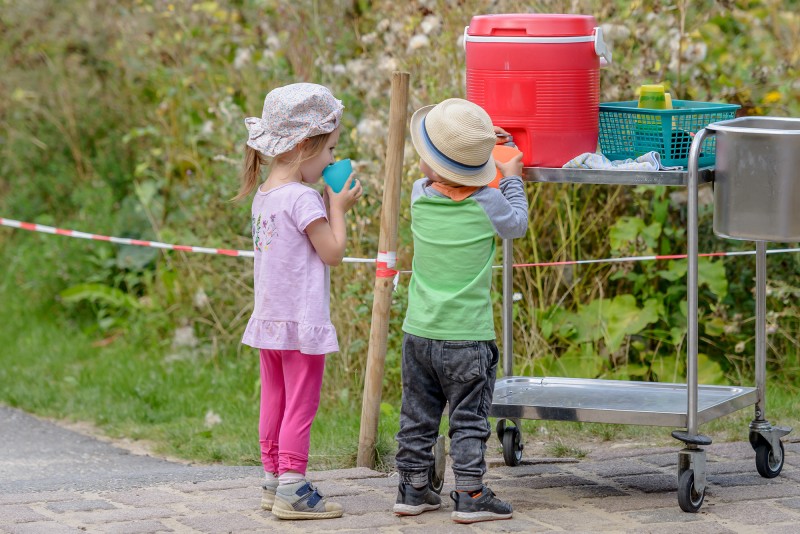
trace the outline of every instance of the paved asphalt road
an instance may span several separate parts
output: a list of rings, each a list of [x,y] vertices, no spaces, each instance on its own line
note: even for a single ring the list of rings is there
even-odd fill
[[[257,467],[196,467],[131,453],[110,444],[33,417],[21,411],[0,406],[0,494],[45,491],[54,489],[80,491],[119,490],[147,485],[192,481],[199,479],[208,480],[238,476],[251,476],[260,474]]]

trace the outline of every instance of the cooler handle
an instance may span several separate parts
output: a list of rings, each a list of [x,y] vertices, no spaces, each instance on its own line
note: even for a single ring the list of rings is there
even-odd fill
[[[612,61],[612,52],[610,51],[603,38],[603,32],[601,27],[596,27],[593,29],[594,37],[594,46],[595,52],[600,58],[600,67],[607,67]],[[463,34],[462,45],[463,48],[466,52],[466,46],[469,26],[465,26]]]
[[[603,38],[603,32],[601,27],[594,27],[594,48],[596,53],[600,58],[600,67],[607,67],[612,61],[612,53],[607,46]],[[466,28],[465,33],[466,35]]]

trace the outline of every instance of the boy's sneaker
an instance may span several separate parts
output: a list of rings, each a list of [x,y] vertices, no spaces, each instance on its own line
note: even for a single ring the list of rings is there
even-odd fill
[[[314,486],[306,480],[302,480],[293,484],[279,485],[276,491],[274,503],[272,507],[272,513],[280,519],[329,519],[341,517],[343,513],[341,505],[326,501]]]
[[[480,491],[471,493],[452,491],[450,495],[455,503],[455,508],[451,515],[452,520],[458,523],[471,523],[485,521],[510,519],[512,516],[512,505],[497,498],[491,489],[484,485]]]
[[[441,505],[441,497],[431,490],[429,485],[426,484],[423,488],[417,489],[410,484],[401,482],[399,485],[396,503],[393,508],[394,513],[399,516],[415,516],[427,511],[439,509]]]
[[[268,511],[272,510],[273,505],[275,500],[276,491],[278,486],[278,481],[279,480],[275,479],[270,481],[265,481],[262,487],[262,491],[261,508]]]

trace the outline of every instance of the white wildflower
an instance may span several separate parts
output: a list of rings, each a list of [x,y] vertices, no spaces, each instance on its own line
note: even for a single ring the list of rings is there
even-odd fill
[[[441,25],[441,21],[439,17],[435,15],[429,15],[424,18],[420,24],[420,28],[423,33],[427,35],[439,29]]]
[[[273,34],[268,37],[266,41],[267,46],[269,49],[276,50],[280,48],[281,48],[281,42],[279,38],[275,35]]]
[[[387,31],[390,27],[391,23],[388,19],[383,19],[377,24],[376,28],[376,32],[383,33]]]
[[[360,59],[356,59],[347,62],[346,68],[350,76],[354,79],[360,79],[364,77],[367,73],[369,69],[369,66],[365,60]]]
[[[377,40],[377,34],[374,32],[370,32],[372,33],[368,33],[361,36],[361,42],[366,45],[370,45],[374,44]]]
[[[742,353],[745,349],[745,342],[743,341],[741,341],[736,344],[734,349],[737,354],[740,353]]]
[[[195,347],[198,345],[198,341],[195,335],[193,327],[191,325],[188,325],[177,328],[174,333],[172,345],[176,347]]]
[[[213,122],[209,120],[203,123],[200,133],[204,136],[210,136],[214,133]]]
[[[512,298],[513,302],[516,302],[522,300],[523,296],[522,297],[522,293],[518,292],[514,292]]]
[[[630,29],[626,25],[605,23],[601,25],[604,39],[608,42],[617,42],[622,41],[630,37],[631,33]]]
[[[263,35],[271,35],[275,33],[275,31],[270,25],[267,19],[261,19],[261,22],[259,22],[258,27]]]
[[[198,288],[193,297],[193,301],[194,305],[198,308],[203,308],[207,306],[209,302],[209,300],[203,288]]]
[[[235,69],[240,70],[246,67],[250,63],[252,56],[252,51],[248,46],[243,48],[238,48],[236,52],[235,57],[233,64]]]
[[[218,154],[212,157],[213,161],[222,162],[230,165],[237,166],[237,167],[241,165],[241,161],[236,159],[231,158],[223,154]],[[249,225],[241,231],[245,233],[250,231]]]
[[[677,56],[681,48],[681,38],[679,30],[672,28],[667,32],[666,38],[670,52],[673,57]],[[656,44],[660,46],[664,44],[660,42]]]
[[[396,59],[392,57],[387,55],[382,55],[378,60],[378,68],[383,71],[388,72],[392,72],[399,69],[398,63]]]
[[[356,130],[358,137],[367,139],[372,138],[381,138],[385,136],[386,129],[380,120],[367,118],[360,120],[356,127]]]
[[[696,42],[688,45],[685,50],[683,55],[686,60],[690,63],[695,64],[701,63],[706,57],[707,53],[707,45],[703,42]]]
[[[234,122],[234,118],[238,118],[240,110],[239,109],[230,96],[226,96],[218,102],[215,112],[216,113],[224,118],[227,123]],[[236,114],[236,117],[233,115]]]
[[[408,44],[408,52],[412,52],[419,49],[429,46],[430,42],[427,36],[422,34],[418,34],[413,36],[410,40]]]
[[[220,416],[212,410],[208,410],[205,416],[205,425],[207,428],[211,428],[223,422]]]
[[[275,52],[269,48],[266,48],[262,51],[262,55],[261,64],[265,64],[271,61],[275,58]]]
[[[766,326],[766,334],[775,334],[778,330],[778,325],[775,323],[768,323]]]

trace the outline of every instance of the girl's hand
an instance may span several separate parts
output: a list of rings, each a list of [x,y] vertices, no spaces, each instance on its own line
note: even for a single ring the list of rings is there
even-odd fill
[[[514,176],[522,176],[523,165],[522,160],[523,155],[521,152],[507,162],[502,162],[495,160],[496,166],[503,176],[503,177]]]
[[[336,193],[326,184],[325,188],[326,194],[329,200],[331,210],[337,209],[342,213],[349,211],[363,195],[363,190],[360,181],[356,180],[352,173],[344,184],[340,192]],[[350,185],[355,179],[355,185],[351,190]]]

